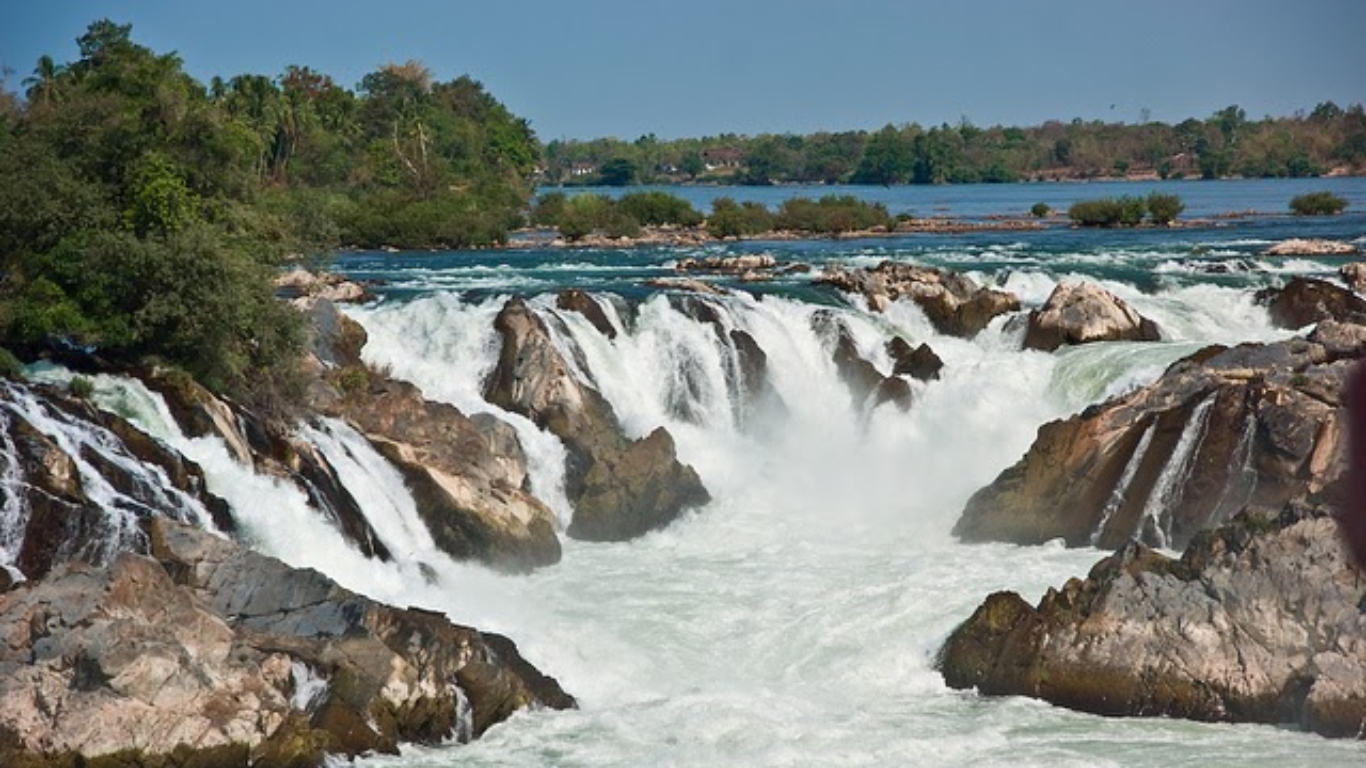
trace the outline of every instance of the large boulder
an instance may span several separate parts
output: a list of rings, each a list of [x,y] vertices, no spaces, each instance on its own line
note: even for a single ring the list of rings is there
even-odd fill
[[[1339,270],[1339,274],[1346,284],[1354,291],[1360,294],[1366,293],[1366,262],[1354,262],[1342,266]]]
[[[364,396],[345,399],[335,412],[356,427],[402,475],[437,546],[458,559],[477,560],[501,571],[522,572],[560,561],[561,551],[553,511],[529,492],[527,460],[513,427],[489,415],[468,417],[452,405],[427,401],[414,385],[376,376]]]
[[[1026,349],[1053,351],[1064,345],[1074,345],[1100,341],[1154,341],[1162,338],[1157,324],[1141,315],[1125,302],[1100,286],[1089,283],[1072,284],[1061,283],[1052,292],[1043,306],[1030,312],[1024,343]]]
[[[1359,252],[1358,248],[1352,243],[1348,242],[1320,239],[1293,238],[1273,244],[1262,252],[1266,255],[1273,256],[1329,256],[1351,255]]]
[[[948,335],[971,338],[987,326],[994,317],[1020,309],[1019,300],[1012,294],[983,287],[965,275],[936,268],[922,267],[885,260],[874,269],[829,267],[814,282],[829,285],[843,291],[862,295],[871,309],[882,312],[890,302],[903,298],[909,298],[918,304],[938,331]]]
[[[0,597],[0,764],[35,767],[95,764],[152,766],[193,765],[322,766],[327,754],[395,753],[400,742],[431,744],[470,740],[525,706],[573,707],[574,699],[520,658],[511,640],[453,624],[438,613],[392,608],[347,591],[315,571],[298,570],[190,526],[154,518],[147,523],[151,556],[123,552],[106,569],[72,563]]]
[[[202,469],[125,420],[49,388],[33,388],[10,382],[0,382],[0,457],[7,481],[0,484],[0,505],[6,512],[0,520],[1,566],[12,568],[27,579],[37,579],[68,560],[102,565],[122,551],[146,551],[147,542],[136,522],[139,517],[162,516],[231,529],[226,502],[208,492]]]
[[[1294,330],[1325,320],[1335,320],[1341,322],[1366,323],[1366,300],[1351,291],[1321,280],[1296,276],[1283,287],[1263,289],[1256,294],[1256,300],[1267,306],[1272,322],[1279,327]]]
[[[577,379],[555,345],[542,321],[520,298],[509,299],[494,321],[502,343],[499,361],[485,382],[485,400],[523,416],[561,438],[567,450],[566,493],[575,510],[568,535],[589,540],[626,540],[667,525],[687,509],[707,503],[711,498],[692,467],[678,462],[672,437],[661,426],[642,440],[627,439],[608,401],[595,389]]]
[[[1345,468],[1346,418],[1338,398],[1352,359],[1366,351],[1349,329],[1325,322],[1323,334],[1275,343],[1210,348],[1173,365],[1155,383],[1067,418],[1042,425],[1031,448],[1019,462],[971,497],[953,532],[966,541],[999,540],[1032,545],[1060,537],[1069,545],[1113,547],[1134,536],[1152,545],[1180,549],[1199,531],[1218,524],[1249,503],[1273,507],[1307,494],[1335,493]]]
[[[1178,562],[1134,542],[1097,564],[1085,580],[1072,579],[1032,607],[1012,591],[993,594],[946,640],[937,664],[951,688],[975,688],[983,694],[1031,696],[1071,708],[1106,715],[1174,716],[1209,721],[1291,724],[1328,736],[1358,738],[1366,731],[1366,612],[1361,611],[1361,579],[1344,557],[1334,522],[1325,511],[1292,504],[1274,519],[1248,512],[1217,530],[1199,535]]]

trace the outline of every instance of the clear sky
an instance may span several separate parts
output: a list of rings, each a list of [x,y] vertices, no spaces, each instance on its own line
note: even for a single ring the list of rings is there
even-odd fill
[[[0,0],[0,63],[14,70],[7,85],[15,90],[43,52],[62,62],[77,58],[75,39],[97,17],[132,24],[134,40],[159,52],[178,51],[190,73],[200,79],[246,73],[277,75],[289,64],[311,65],[349,88],[382,63],[419,59],[443,81],[468,73],[531,124],[543,140],[576,138],[778,133],[877,128],[892,122],[1034,125],[1053,118],[1137,122],[1143,114],[1167,122],[1207,115],[1235,103],[1253,117],[1289,115],[1330,99],[1342,106],[1366,101],[1366,0],[599,0],[228,0],[214,3],[197,0]]]

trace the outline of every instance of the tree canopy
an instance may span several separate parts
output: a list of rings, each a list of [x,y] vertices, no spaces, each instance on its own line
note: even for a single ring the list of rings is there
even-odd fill
[[[340,246],[450,247],[498,243],[519,223],[531,192],[539,148],[531,129],[468,76],[441,83],[419,61],[382,65],[351,91],[306,66],[291,66],[278,76],[240,74],[202,84],[187,74],[175,53],[158,53],[135,42],[131,27],[100,19],[78,38],[79,59],[65,64],[40,56],[20,99],[0,85],[0,260],[0,346],[32,354],[64,349],[94,351],[105,359],[136,360],[150,356],[178,365],[213,388],[243,397],[278,395],[258,389],[280,389],[302,346],[302,332],[295,312],[273,298],[272,278],[281,262]]]

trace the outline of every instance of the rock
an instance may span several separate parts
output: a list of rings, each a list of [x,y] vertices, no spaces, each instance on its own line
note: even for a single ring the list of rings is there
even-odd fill
[[[1278,327],[1295,330],[1323,320],[1331,319],[1343,322],[1366,323],[1366,300],[1343,288],[1324,281],[1310,278],[1295,277],[1283,288],[1266,288],[1256,293],[1256,301],[1266,305],[1272,321]]]
[[[906,297],[916,302],[939,332],[949,335],[970,338],[986,327],[995,316],[1019,309],[1019,300],[1012,294],[982,287],[966,276],[940,269],[921,267],[885,260],[874,269],[829,267],[815,280],[816,284],[830,285],[842,291],[863,295],[870,309],[882,312],[890,302]]]
[[[1061,283],[1053,290],[1043,307],[1030,312],[1024,343],[1025,348],[1052,352],[1061,346],[1103,341],[1160,341],[1161,335],[1157,325],[1152,321],[1140,315],[1125,302],[1099,286],[1087,283],[1077,284]]]
[[[226,502],[208,492],[201,468],[117,416],[99,411],[85,402],[71,400],[56,390],[0,381],[0,439],[7,448],[0,453],[4,474],[13,480],[0,485],[5,514],[0,520],[0,538],[12,543],[12,562],[0,563],[13,568],[26,579],[37,579],[69,560],[103,565],[121,551],[145,551],[147,543],[134,521],[140,517],[163,516],[231,529]]]
[[[1200,531],[1220,523],[1248,504],[1276,507],[1295,497],[1333,492],[1345,470],[1345,419],[1338,399],[1350,362],[1318,342],[1294,339],[1273,344],[1207,349],[1173,365],[1153,384],[1065,419],[1043,425],[1025,457],[971,497],[953,532],[966,541],[997,540],[1032,545],[1060,537],[1070,546],[1114,547],[1134,536],[1152,545],[1181,549]]]
[[[1358,293],[1366,293],[1366,262],[1354,262],[1343,266],[1339,269],[1339,273],[1350,289]]]
[[[904,338],[897,336],[887,342],[886,348],[889,355],[894,361],[893,375],[908,376],[921,381],[939,380],[944,363],[926,342],[913,349]]]
[[[771,254],[740,254],[742,255],[709,257],[701,259],[685,258],[676,263],[675,269],[680,272],[695,271],[716,272],[741,274],[773,269],[778,266],[776,259]]]
[[[617,331],[596,299],[584,291],[577,289],[568,289],[560,292],[557,298],[557,308],[564,310],[577,312],[581,314],[601,333],[608,339],[616,339]]]
[[[1274,520],[1249,512],[1215,530],[1198,535],[1179,562],[1132,542],[1096,565],[1085,580],[1071,579],[1059,590],[1050,589],[1035,608],[1013,593],[995,593],[949,636],[936,663],[952,688],[975,688],[985,695],[1028,695],[1066,707],[1106,715],[1172,716],[1209,721],[1291,724],[1330,737],[1359,738],[1366,728],[1366,615],[1360,608],[1363,592],[1359,577],[1344,557],[1335,525],[1326,510],[1291,504]]]
[[[1321,239],[1306,239],[1294,238],[1274,244],[1263,251],[1263,255],[1276,256],[1290,256],[1303,255],[1312,256],[1335,255],[1350,255],[1358,252],[1357,247],[1351,243]]]
[[[395,753],[400,741],[432,745],[479,737],[491,725],[528,706],[569,708],[575,700],[521,659],[511,641],[454,624],[434,612],[394,609],[345,590],[317,572],[295,569],[190,526],[155,518],[146,522],[152,556],[124,552],[103,569],[73,562],[0,598],[0,765],[58,766],[109,760],[110,764],[171,765],[322,766],[326,754]]]
[[[728,291],[723,288],[699,280],[688,278],[653,278],[645,281],[646,286],[668,290],[674,290],[690,292],[706,295],[727,295]]]
[[[387,379],[377,380],[366,397],[347,400],[336,413],[354,425],[403,476],[421,516],[439,547],[457,559],[476,560],[502,571],[523,572],[560,561],[561,552],[553,511],[528,491],[526,456],[512,427],[488,415],[473,420],[451,405],[427,401],[414,385]]]
[[[363,285],[334,274],[315,274],[300,267],[276,277],[275,286],[277,296],[294,301],[298,307],[306,311],[319,301],[327,301],[337,303],[360,303],[370,301],[376,297]]]
[[[308,348],[310,355],[326,368],[340,368],[362,366],[361,352],[368,339],[363,326],[340,312],[333,301],[321,298],[307,310],[309,335]]]
[[[736,424],[744,428],[763,425],[772,418],[787,412],[787,406],[769,378],[767,355],[751,334],[744,330],[731,327],[721,306],[707,298],[691,295],[677,295],[670,299],[672,305],[681,313],[698,323],[711,326],[722,355],[730,364],[726,366],[726,377]],[[700,415],[691,412],[691,398],[676,398],[685,402],[673,403],[675,416],[700,424]],[[683,370],[678,378],[691,385],[690,370]]]
[[[818,312],[812,319],[818,333],[827,338],[832,348],[831,357],[841,378],[849,388],[856,408],[875,408],[887,402],[894,402],[902,412],[909,410],[913,403],[913,394],[908,382],[896,375],[884,376],[874,364],[862,356],[846,324],[828,312]]]
[[[631,441],[623,433],[611,406],[595,389],[577,380],[556,348],[543,323],[519,298],[512,298],[494,320],[502,341],[499,361],[485,382],[485,400],[524,416],[561,438],[567,450],[566,493],[575,510],[568,532],[573,537],[594,540],[626,540],[666,525],[687,509],[705,504],[711,499],[694,470],[676,459],[672,437],[660,427],[643,439]]]
[[[160,393],[183,432],[192,437],[219,437],[235,459],[258,472],[289,480],[306,496],[311,506],[324,514],[353,545],[366,556],[387,560],[391,556],[361,508],[326,457],[309,441],[298,436],[292,424],[266,420],[215,395],[183,374],[157,369],[142,372],[142,381],[152,390]],[[341,334],[353,338],[364,339],[364,331],[357,326]],[[315,405],[325,408],[339,408],[340,396]],[[347,328],[352,321],[337,314],[337,328]],[[326,304],[320,302],[313,310],[327,316]],[[358,345],[343,355],[359,355]],[[315,340],[323,334],[314,332]]]

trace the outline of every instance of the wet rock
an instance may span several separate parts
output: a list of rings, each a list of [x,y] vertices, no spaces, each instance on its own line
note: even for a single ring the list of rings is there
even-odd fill
[[[1336,320],[1341,322],[1366,323],[1366,300],[1343,288],[1324,281],[1310,278],[1294,277],[1282,288],[1266,288],[1256,293],[1256,301],[1266,305],[1273,323],[1282,328],[1298,329],[1323,320]]]
[[[1346,283],[1348,287],[1360,294],[1366,293],[1366,262],[1357,262],[1343,265],[1339,270],[1339,274]]]
[[[375,381],[366,397],[347,400],[336,413],[354,425],[403,476],[421,516],[439,547],[458,559],[477,560],[501,571],[522,572],[560,561],[561,551],[553,511],[529,492],[526,458],[513,427],[488,415],[473,420],[453,406],[425,400],[419,390],[411,384],[386,379]]]
[[[707,257],[702,259],[686,258],[677,262],[675,269],[680,272],[697,271],[741,274],[773,269],[779,265],[771,254],[760,254],[745,254],[730,256]]]
[[[643,439],[631,440],[625,436],[609,403],[593,388],[577,380],[555,346],[541,320],[519,298],[510,299],[494,321],[503,342],[499,361],[485,383],[485,400],[523,416],[560,437],[567,449],[566,492],[576,511],[567,533],[573,537],[594,540],[626,540],[666,525],[687,509],[708,503],[710,497],[693,468],[677,461],[672,438],[662,427]]]
[[[146,541],[131,520],[137,517],[165,516],[181,520],[211,519],[223,529],[231,529],[226,502],[208,492],[201,468],[119,417],[96,409],[85,402],[72,400],[54,390],[5,382],[0,384],[0,457],[13,482],[0,485],[0,499],[7,513],[0,521],[0,535],[15,545],[11,566],[26,578],[37,579],[68,560],[102,565],[123,550],[145,551]]]
[[[916,302],[939,332],[970,339],[987,326],[996,316],[1019,309],[1019,300],[1012,294],[982,287],[966,276],[945,270],[885,261],[873,269],[829,267],[814,281],[818,284],[829,285],[843,291],[862,295],[873,311],[883,311],[889,303],[904,297]]]
[[[1248,512],[1217,529],[1198,535],[1179,562],[1133,542],[1096,565],[1085,580],[1072,579],[1032,607],[1013,592],[993,594],[944,643],[937,664],[951,688],[974,688],[987,695],[1027,695],[1067,707],[1105,715],[1170,716],[1212,721],[1294,724],[1326,736],[1358,738],[1366,727],[1366,615],[1360,608],[1364,589],[1338,543],[1336,526],[1326,510],[1291,503],[1278,518]]]
[[[707,295],[727,295],[729,292],[723,288],[698,280],[690,278],[654,278],[644,281],[647,286],[661,289],[682,291]]]
[[[913,349],[903,337],[897,336],[888,341],[886,347],[888,353],[894,362],[893,375],[906,376],[922,381],[938,380],[944,363],[927,343],[923,343]]]
[[[321,766],[326,754],[395,753],[400,742],[435,744],[477,737],[518,710],[530,706],[573,707],[574,699],[520,658],[511,641],[451,623],[438,613],[389,607],[347,591],[314,571],[298,570],[190,526],[154,519],[147,523],[152,556],[122,553],[106,569],[73,563],[54,570],[47,578],[0,595],[0,764],[52,766],[107,760],[110,764],[179,765]]]
[[[1307,239],[1293,238],[1272,245],[1263,251],[1264,255],[1275,256],[1292,256],[1301,255],[1312,256],[1335,255],[1350,255],[1358,252],[1357,247],[1351,243],[1345,242],[1321,239]]]
[[[1333,493],[1345,469],[1345,418],[1338,399],[1351,360],[1333,356],[1325,346],[1301,338],[1283,342],[1208,349],[1177,363],[1153,384],[1065,419],[1043,425],[1025,457],[971,497],[953,532],[966,541],[999,540],[1032,545],[1060,537],[1069,545],[1113,547],[1134,536],[1154,546],[1182,549],[1199,531],[1217,525],[1248,504],[1275,507],[1300,496]]]
[[[1041,308],[1030,312],[1024,343],[1025,348],[1051,352],[1064,345],[1073,345],[1101,341],[1160,341],[1161,335],[1156,323],[1142,316],[1125,302],[1099,286],[1087,283],[1077,284],[1058,284]]]
[[[577,289],[567,289],[559,293],[557,297],[557,307],[563,310],[577,312],[582,315],[601,333],[608,339],[616,339],[617,331],[596,299],[584,291]]]
[[[909,410],[913,403],[913,393],[908,382],[896,375],[885,375],[870,361],[863,357],[847,325],[840,319],[827,312],[821,312],[813,316],[813,322],[818,333],[828,338],[832,349],[831,357],[841,378],[849,388],[856,408],[874,408],[891,401],[903,412]]]
[[[275,281],[276,296],[292,300],[302,309],[308,310],[315,301],[326,301],[340,303],[360,303],[370,301],[375,298],[365,285],[334,274],[324,273],[316,274],[300,267],[278,276]]]

